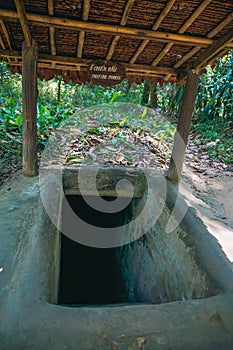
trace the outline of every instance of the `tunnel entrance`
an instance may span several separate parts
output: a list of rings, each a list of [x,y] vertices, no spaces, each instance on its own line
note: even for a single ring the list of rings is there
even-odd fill
[[[169,215],[169,209],[165,207],[162,215],[140,238],[128,244],[113,248],[94,248],[80,244],[61,234],[60,267],[60,278],[58,292],[58,304],[74,306],[95,304],[130,303],[164,303],[173,301],[199,299],[215,295],[216,289],[206,272],[201,267],[198,261],[194,243],[186,238],[188,233],[179,227],[169,234],[165,231],[167,219]],[[144,204],[143,198],[134,198],[121,211],[114,213],[101,212],[90,207],[80,195],[67,195],[66,199],[73,210],[81,219],[96,227],[115,228],[117,235],[122,232],[128,236],[137,231],[141,233],[143,227],[139,224],[132,226],[127,226],[127,231],[123,230],[122,226],[136,218]],[[66,232],[72,220],[63,207],[62,214],[62,232]],[[147,211],[143,213],[142,225],[154,215],[155,208],[150,206]],[[75,222],[74,231],[82,232],[81,228]],[[103,197],[108,201],[115,199],[114,197]]]
[[[97,248],[86,246],[76,242],[61,233],[61,249],[60,272],[60,277],[58,301],[59,304],[88,304],[111,303],[118,303],[128,301],[125,291],[124,283],[121,275],[121,271],[118,260],[119,252],[119,248]],[[104,228],[113,227],[117,228],[132,217],[131,203],[122,210],[116,213],[106,213],[100,212],[90,207],[81,196],[68,195],[66,198],[70,206],[77,215],[83,220],[89,224]],[[64,213],[62,213],[62,230],[64,233],[66,227],[69,223]],[[108,201],[112,201],[116,197],[102,197]]]
[[[75,242],[63,235],[62,234],[61,259],[60,287],[59,300],[59,304],[87,304],[110,303],[115,303],[127,301],[121,276],[121,272],[119,266],[116,261],[116,250],[119,248],[113,248],[109,249],[88,247]]]

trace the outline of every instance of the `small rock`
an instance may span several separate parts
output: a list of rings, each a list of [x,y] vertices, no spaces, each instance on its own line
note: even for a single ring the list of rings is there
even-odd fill
[[[15,206],[13,206],[9,208],[8,211],[13,211],[17,209],[19,207]]]

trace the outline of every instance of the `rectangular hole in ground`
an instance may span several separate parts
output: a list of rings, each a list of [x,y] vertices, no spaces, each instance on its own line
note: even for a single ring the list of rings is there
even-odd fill
[[[72,305],[89,304],[105,304],[129,302],[134,303],[142,302],[151,303],[163,303],[173,301],[197,299],[205,298],[216,294],[216,288],[205,270],[199,266],[195,246],[190,239],[189,233],[184,231],[179,227],[169,234],[165,233],[166,219],[169,215],[169,211],[166,206],[161,217],[150,230],[137,240],[121,247],[113,248],[94,248],[75,242],[61,234],[61,244],[60,277],[58,297],[58,304]],[[70,195],[66,197],[71,208],[84,220],[92,225],[106,228],[119,226],[135,217],[143,206],[143,199],[132,199],[131,203],[122,211],[113,214],[99,213],[89,207],[81,196]],[[70,224],[65,212],[62,210],[62,220],[63,232],[65,232],[66,225]],[[143,220],[145,221],[154,214],[155,209],[152,207],[152,212],[143,214]],[[103,198],[109,201],[115,198]],[[74,230],[81,230],[78,226]],[[136,230],[141,229],[139,224]]]
[[[61,233],[61,248],[60,271],[60,277],[58,301],[59,304],[87,304],[110,303],[118,303],[128,301],[125,291],[124,280],[123,282],[120,265],[118,261],[119,251],[120,248],[97,248],[84,245],[76,242]],[[122,225],[131,218],[132,214],[131,208],[132,202],[122,210],[115,214],[98,212],[89,206],[81,196],[68,195],[66,198],[73,211],[84,221],[94,226],[107,228],[112,227],[117,227]],[[63,211],[62,216],[62,231],[66,232],[66,227],[69,223]],[[114,197],[101,197],[107,201],[111,201],[115,199]],[[137,202],[139,199],[132,199],[133,202]],[[87,196],[92,200],[94,196]]]
[[[62,235],[60,283],[59,304],[87,304],[110,303],[125,302],[127,299],[124,291],[124,287],[119,266],[116,262],[116,252],[117,248],[113,248],[109,249],[88,247],[75,242]]]

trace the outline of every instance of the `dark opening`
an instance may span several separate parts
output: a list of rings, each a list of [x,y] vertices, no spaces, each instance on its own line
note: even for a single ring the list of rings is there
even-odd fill
[[[124,285],[121,275],[119,263],[117,260],[117,250],[121,248],[96,248],[85,246],[74,241],[61,234],[61,251],[60,274],[59,292],[58,301],[59,304],[87,304],[110,303],[117,303],[127,301]],[[75,213],[83,220],[93,225],[101,227],[114,227],[121,226],[126,220],[130,220],[132,214],[131,212],[131,203],[122,211],[112,214],[99,212],[88,206],[88,205],[81,196],[66,196],[69,204]],[[62,223],[63,229],[67,223],[65,214],[62,217]],[[105,200],[110,201],[116,198],[104,197]]]

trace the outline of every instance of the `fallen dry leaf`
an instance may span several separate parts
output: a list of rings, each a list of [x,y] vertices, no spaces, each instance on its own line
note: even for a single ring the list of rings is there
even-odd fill
[[[124,159],[124,155],[122,154],[118,154],[115,158],[117,162],[122,162]]]

